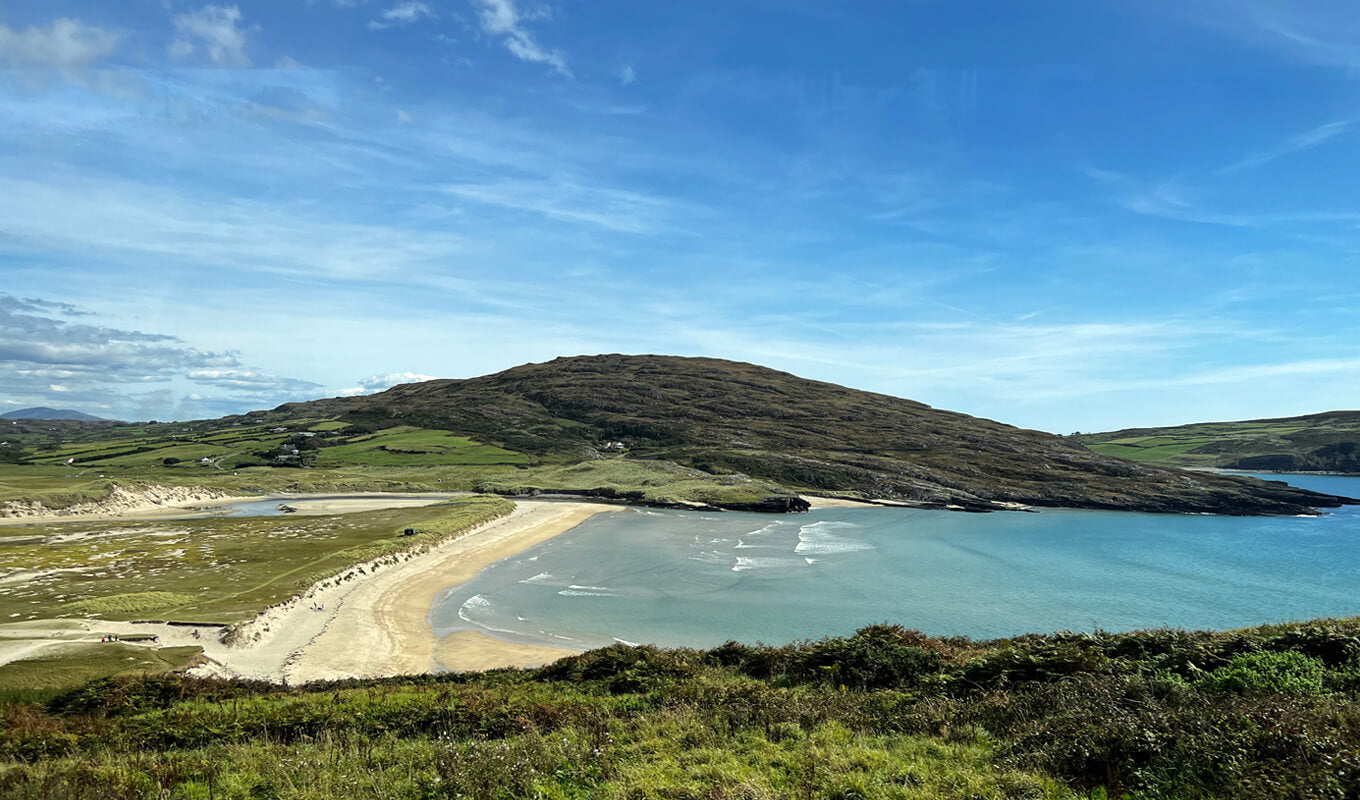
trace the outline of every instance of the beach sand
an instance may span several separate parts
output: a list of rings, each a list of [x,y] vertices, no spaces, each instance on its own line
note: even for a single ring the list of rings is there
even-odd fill
[[[435,660],[435,639],[427,617],[435,598],[442,591],[471,579],[487,566],[565,532],[598,513],[621,510],[619,506],[575,502],[517,501],[514,511],[471,534],[448,543],[419,558],[384,570],[357,585],[336,607],[322,633],[300,650],[282,674],[290,683],[346,677],[367,677],[432,671],[446,658],[469,670],[494,661],[496,666],[541,664],[545,658],[540,652],[486,637],[494,645],[482,642],[466,657],[458,655],[459,645],[469,645],[471,637],[460,637],[440,648],[441,659]]]
[[[862,508],[877,507],[879,504],[858,501],[840,498],[825,497],[813,495],[800,495],[801,498],[810,504],[811,509],[832,508]]]
[[[59,523],[91,523],[125,521],[162,521],[232,514],[225,508],[236,504],[259,502],[285,504],[294,508],[298,516],[334,515],[395,508],[428,506],[469,492],[436,492],[403,494],[381,493],[357,493],[338,496],[331,494],[284,494],[236,496],[216,490],[173,487],[150,487],[139,490],[128,490],[120,487],[105,500],[61,510],[53,511],[34,506],[22,508],[12,505],[4,510],[11,516],[0,516],[0,526],[14,526]]]
[[[509,643],[476,631],[467,630],[454,632],[440,639],[434,650],[434,658],[441,667],[455,671],[478,671],[506,667],[519,667],[540,666],[570,655],[575,655],[578,651],[541,645]]]
[[[0,664],[74,642],[97,642],[105,635],[156,634],[159,646],[201,646],[209,662],[193,670],[196,674],[247,678],[296,684],[314,680],[424,673],[439,668],[469,670],[508,666],[536,666],[575,651],[515,644],[467,630],[437,641],[427,617],[437,594],[472,578],[485,567],[575,527],[597,513],[621,511],[624,507],[596,503],[523,500],[507,515],[396,565],[357,565],[346,572],[355,575],[351,580],[325,581],[292,600],[270,608],[243,627],[233,644],[219,642],[222,628],[88,620],[40,620],[0,626]]]

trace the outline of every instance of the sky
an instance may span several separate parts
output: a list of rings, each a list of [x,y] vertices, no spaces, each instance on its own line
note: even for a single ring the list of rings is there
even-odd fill
[[[520,0],[247,0],[220,4],[167,0],[8,0],[0,6],[0,411],[44,404],[127,420],[204,418],[437,377],[464,378],[564,355],[618,352],[720,356],[1058,433],[1360,408],[1360,16],[1351,0],[903,0],[899,2]]]

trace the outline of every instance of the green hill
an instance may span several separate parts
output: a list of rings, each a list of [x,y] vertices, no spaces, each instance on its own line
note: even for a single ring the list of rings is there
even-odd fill
[[[1158,450],[1119,445],[1116,452],[1093,452],[1078,439],[1027,430],[890,396],[814,381],[756,365],[706,358],[605,355],[565,358],[465,380],[438,380],[399,386],[375,395],[286,404],[273,410],[183,423],[11,422],[0,445],[0,503],[37,500],[51,507],[95,500],[109,491],[110,482],[203,486],[253,491],[471,490],[513,495],[554,492],[664,505],[699,504],[730,509],[789,511],[808,507],[800,492],[886,500],[932,508],[985,511],[1021,505],[1145,511],[1238,514],[1302,514],[1347,500],[1253,479],[1176,470],[1138,458]]]
[[[1161,428],[1142,428],[1084,435],[1079,438],[1091,449],[1102,454],[1141,462],[1174,466],[1293,472],[1323,471],[1328,472],[1360,473],[1360,411],[1332,411],[1299,417],[1195,424]]]
[[[810,380],[760,366],[715,359],[640,355],[602,355],[562,358],[467,380],[438,380],[399,386],[375,395],[283,405],[273,412],[280,417],[334,418],[376,430],[398,425],[452,432],[530,456],[538,463],[590,462],[617,452],[606,445],[620,442],[629,458],[667,462],[716,475],[737,473],[792,488],[897,500],[928,506],[990,511],[1010,503],[1044,506],[1240,514],[1299,513],[1310,507],[1336,505],[1340,500],[1254,480],[1171,470],[1096,454],[1076,440],[947,411],[908,400]]]

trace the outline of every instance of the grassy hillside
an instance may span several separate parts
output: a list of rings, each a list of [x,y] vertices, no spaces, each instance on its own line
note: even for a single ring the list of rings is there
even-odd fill
[[[1183,472],[1094,452],[1077,440],[932,408],[912,401],[813,381],[754,365],[711,359],[614,355],[556,359],[470,380],[440,380],[401,386],[376,395],[285,405],[271,411],[184,423],[21,423],[9,426],[0,453],[0,501],[37,498],[50,507],[74,505],[109,491],[108,479],[269,491],[303,485],[440,489],[476,487],[506,493],[561,491],[658,503],[702,502],[721,507],[781,511],[800,509],[799,491],[889,499],[930,507],[988,511],[1014,505],[1240,514],[1297,514],[1340,503],[1339,499],[1251,479]],[[1119,455],[1143,455],[1162,450],[1119,445]]]
[[[622,442],[631,458],[663,460],[715,474],[739,473],[789,487],[903,500],[925,505],[989,509],[1006,502],[1045,506],[1234,513],[1296,513],[1334,501],[1262,482],[1209,475],[1191,475],[1102,456],[1071,439],[932,408],[916,402],[805,379],[755,365],[713,359],[610,355],[558,359],[468,380],[439,380],[395,387],[378,395],[285,405],[274,412],[281,417],[337,418],[371,428],[405,425],[449,431],[531,456],[536,461],[572,463],[607,455],[606,443]]]
[[[1219,633],[1162,630],[1125,634],[1059,634],[986,642],[933,638],[883,624],[849,637],[775,647],[727,644],[706,652],[610,646],[533,671],[429,676],[289,687],[168,676],[106,680],[67,693],[49,692],[43,702],[0,704],[0,797],[52,800],[123,797],[212,798],[635,798],[639,800],[735,798],[1179,798],[1339,798],[1360,796],[1360,625],[1355,621],[1326,621]]]
[[[1209,467],[1246,470],[1360,472],[1360,411],[1337,411],[1299,417],[1232,422],[1195,424],[1163,428],[1131,429],[1079,436],[1082,442],[1098,453],[1145,463],[1190,467]]]

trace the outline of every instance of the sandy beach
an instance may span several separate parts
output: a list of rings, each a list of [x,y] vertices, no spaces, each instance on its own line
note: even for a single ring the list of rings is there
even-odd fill
[[[265,503],[284,504],[294,508],[297,516],[312,516],[354,513],[392,508],[425,506],[444,501],[467,492],[435,492],[396,494],[376,492],[336,495],[331,493],[250,495],[233,495],[217,490],[174,487],[149,487],[135,491],[118,487],[109,497],[101,501],[54,511],[33,504],[11,503],[0,517],[0,527],[58,523],[90,523],[128,521],[163,521],[232,514],[228,507],[244,503]]]
[[[231,676],[297,684],[315,680],[422,673],[438,669],[477,670],[508,666],[536,666],[575,652],[565,649],[510,643],[473,631],[461,631],[437,641],[427,617],[437,594],[469,580],[489,565],[566,531],[598,513],[623,511],[625,507],[597,503],[531,500],[520,500],[510,514],[395,565],[357,564],[344,572],[352,579],[324,581],[290,601],[270,608],[243,627],[230,645],[219,641],[221,628],[83,620],[42,620],[0,626],[0,663],[31,657],[46,650],[83,642],[97,642],[105,635],[157,634],[159,646],[202,646],[207,663],[194,669],[197,674]]]
[[[540,501],[517,501],[514,512],[420,557],[383,571],[355,586],[334,606],[321,615],[332,617],[320,633],[295,652],[281,674],[290,683],[355,676],[364,677],[432,671],[445,659],[454,660],[458,669],[482,669],[500,666],[534,666],[572,652],[549,648],[529,648],[488,638],[462,653],[457,644],[468,644],[476,637],[461,636],[439,647],[441,659],[435,660],[436,641],[427,618],[434,599],[441,591],[469,580],[487,566],[565,532],[598,513],[619,511],[622,507],[595,503]]]
[[[879,504],[840,498],[827,497],[814,495],[800,495],[801,498],[809,503],[811,509],[832,508],[866,508],[875,507]]]

